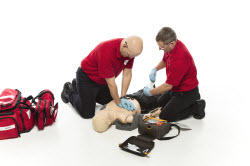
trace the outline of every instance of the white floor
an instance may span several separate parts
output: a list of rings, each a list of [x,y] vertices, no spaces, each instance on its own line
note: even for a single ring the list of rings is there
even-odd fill
[[[0,166],[24,165],[28,166],[81,165],[95,166],[100,165],[163,165],[178,166],[182,165],[193,166],[220,166],[249,165],[250,142],[249,123],[249,71],[249,49],[250,28],[247,17],[249,13],[247,1],[209,1],[205,3],[199,1],[175,2],[165,0],[148,2],[140,1],[109,1],[111,0],[86,2],[76,1],[25,1],[12,1],[0,2],[0,74],[0,92],[5,88],[16,88],[22,91],[23,96],[34,95],[47,88],[53,91],[59,104],[59,113],[56,123],[39,132],[36,127],[30,133],[22,134],[20,138],[0,141]],[[169,26],[176,30],[178,38],[184,42],[193,56],[197,67],[200,91],[202,96],[207,101],[206,116],[203,120],[197,120],[190,118],[181,122],[191,127],[191,131],[181,132],[180,136],[170,141],[155,141],[155,146],[148,158],[139,157],[120,150],[118,145],[131,136],[138,135],[137,129],[131,132],[116,130],[113,125],[107,132],[101,134],[94,131],[90,120],[82,119],[69,104],[65,104],[60,100],[60,95],[64,82],[71,81],[82,59],[101,41],[118,37],[125,37],[131,35],[138,35],[144,39],[144,49],[142,53],[135,61],[133,72],[133,78],[128,93],[132,93],[144,87],[148,82],[148,75],[151,69],[161,60],[163,53],[159,51],[154,37],[162,26]],[[160,71],[157,75],[156,85],[160,85],[166,80],[165,71]],[[121,84],[121,76],[116,81],[120,92]],[[169,134],[175,134],[175,130]],[[96,110],[101,109],[98,105]]]

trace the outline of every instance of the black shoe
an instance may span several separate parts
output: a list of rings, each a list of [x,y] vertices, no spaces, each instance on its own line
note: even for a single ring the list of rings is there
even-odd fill
[[[72,88],[73,88],[71,83],[70,82],[66,82],[64,85],[63,90],[61,94],[61,98],[64,103],[68,103],[69,102],[69,98],[68,100],[69,96],[69,93]]]
[[[203,119],[205,116],[205,108],[206,104],[205,100],[201,99],[202,100],[198,100],[196,101],[198,105],[198,109],[197,112],[194,113],[193,117],[196,119]]]
[[[76,79],[75,77],[72,81],[72,86],[75,91],[76,92],[77,92],[76,85]]]

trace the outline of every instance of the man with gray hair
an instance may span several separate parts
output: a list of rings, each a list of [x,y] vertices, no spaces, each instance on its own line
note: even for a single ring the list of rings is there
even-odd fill
[[[103,105],[109,103],[112,99],[118,107],[124,108],[129,111],[134,111],[135,107],[132,102],[123,97],[126,95],[132,78],[132,70],[134,58],[141,54],[143,47],[143,42],[141,38],[136,36],[131,36],[126,38],[119,38],[106,41],[102,42],[93,49],[87,57],[82,60],[81,65],[78,69],[76,73],[76,79],[73,80],[72,83],[68,82],[65,83],[61,95],[61,97],[64,103],[70,102],[72,105],[83,118],[92,118],[95,114],[95,110],[96,102]],[[118,91],[115,79],[123,70],[122,86],[121,93],[121,97],[119,97]]]
[[[163,58],[155,68],[153,68],[149,76],[151,82],[155,82],[156,78],[156,72],[166,67],[166,72],[167,78],[165,82],[161,85],[153,89],[147,86],[145,87],[143,91],[145,95],[150,96],[160,94],[162,94],[157,102],[162,109],[159,117],[168,121],[175,121],[179,120],[184,119],[192,115],[197,119],[201,119],[205,117],[205,100],[200,99],[200,95],[198,87],[197,70],[193,59],[190,53],[184,44],[179,40],[177,38],[175,31],[169,27],[164,27],[157,33],[156,39],[159,49],[164,51],[164,55]]]

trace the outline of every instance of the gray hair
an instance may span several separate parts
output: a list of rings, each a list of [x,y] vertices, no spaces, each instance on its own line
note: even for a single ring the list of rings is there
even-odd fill
[[[165,44],[167,44],[173,41],[177,41],[177,36],[175,32],[172,28],[168,27],[163,27],[158,33],[156,37],[156,41],[158,42],[161,41]]]

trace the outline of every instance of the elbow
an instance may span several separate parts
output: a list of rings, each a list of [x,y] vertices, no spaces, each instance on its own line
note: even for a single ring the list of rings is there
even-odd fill
[[[174,86],[166,83],[165,84],[165,89],[164,87],[165,91],[168,91],[172,89],[173,87]]]

